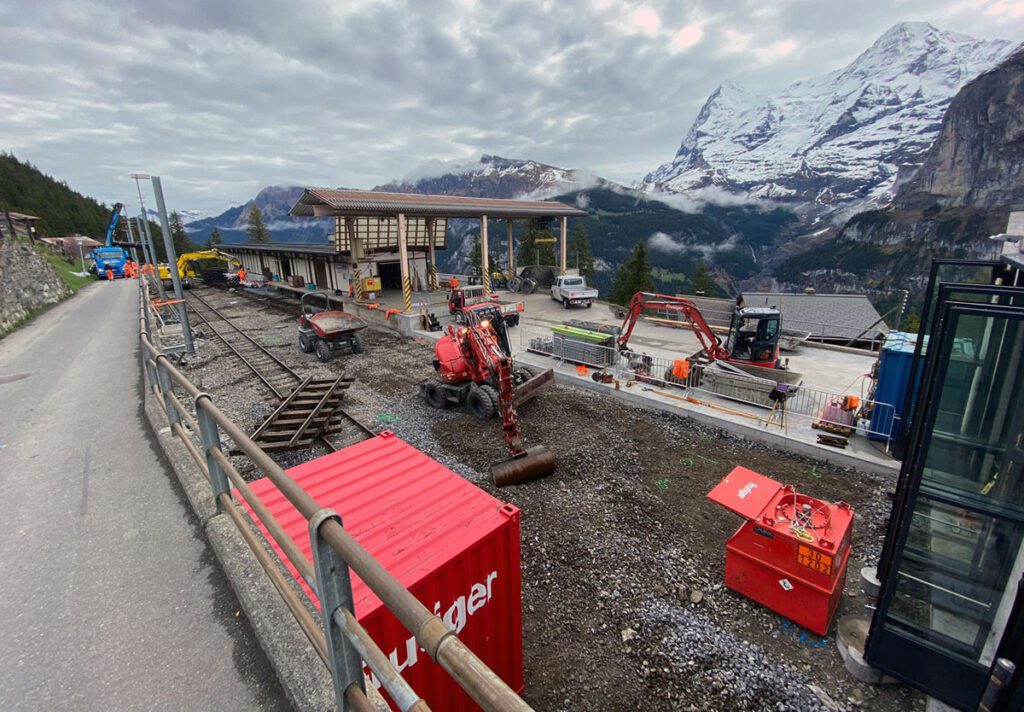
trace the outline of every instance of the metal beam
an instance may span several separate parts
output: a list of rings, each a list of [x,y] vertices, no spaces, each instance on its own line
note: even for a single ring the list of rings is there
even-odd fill
[[[399,255],[402,284],[404,311],[408,312],[412,310],[411,284],[409,271],[408,254],[406,227],[406,217],[403,213],[399,213],[397,217],[398,231]]]
[[[560,221],[560,270],[561,274],[565,274],[567,270],[567,217],[563,216]]]
[[[513,231],[513,221],[510,217],[506,219],[507,237],[507,270],[510,277],[515,275],[515,257]]]

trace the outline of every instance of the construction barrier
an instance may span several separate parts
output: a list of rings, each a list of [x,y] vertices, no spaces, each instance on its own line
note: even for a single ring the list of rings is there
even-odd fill
[[[686,360],[663,358],[635,352],[622,353],[613,347],[581,342],[558,334],[539,336],[520,331],[521,349],[602,370],[621,383],[634,381],[668,393],[686,392],[711,395],[744,406],[754,406],[756,411],[741,411],[716,403],[694,403],[695,398],[679,397],[695,405],[707,405],[771,425],[786,427],[785,415],[808,421],[815,429],[842,434],[862,434],[878,440],[892,441],[899,422],[894,405],[866,398],[865,394],[837,394],[803,385],[785,389],[782,397],[775,381],[734,373],[711,366],[690,363]],[[872,418],[870,414],[883,411],[884,417]]]

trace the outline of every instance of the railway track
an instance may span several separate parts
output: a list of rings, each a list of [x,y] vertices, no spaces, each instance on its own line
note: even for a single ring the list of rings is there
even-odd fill
[[[186,293],[187,305],[209,332],[216,337],[260,379],[274,394],[281,406],[275,414],[287,405],[308,403],[307,410],[295,423],[311,429],[313,438],[292,438],[293,442],[308,444],[311,439],[334,451],[374,436],[374,432],[336,403],[330,403],[331,417],[317,421],[313,412],[324,408],[316,397],[330,390],[325,381],[313,381],[300,375],[237,325],[217,308],[193,290]],[[264,430],[262,426],[254,435],[259,436]],[[282,422],[289,422],[283,414]]]

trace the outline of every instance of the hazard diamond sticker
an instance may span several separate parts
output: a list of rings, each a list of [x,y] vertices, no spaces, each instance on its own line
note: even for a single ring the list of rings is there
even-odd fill
[[[785,591],[789,591],[794,588],[793,584],[786,578],[784,578],[779,580],[779,584]]]

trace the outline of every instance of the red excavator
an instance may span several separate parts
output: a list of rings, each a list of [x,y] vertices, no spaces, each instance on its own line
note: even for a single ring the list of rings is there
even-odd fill
[[[695,303],[685,298],[637,291],[632,297],[616,341],[620,352],[627,352],[629,338],[643,311],[647,309],[658,310],[669,315],[680,314],[690,325],[703,348],[696,356],[702,356],[710,363],[719,361],[740,365],[777,369],[783,368],[780,361],[781,313],[773,307],[737,307],[733,314],[729,334],[725,343],[712,331]]]
[[[495,313],[497,324],[485,317],[463,326],[448,325],[445,335],[436,343],[434,363],[437,378],[420,383],[419,390],[433,408],[465,405],[478,418],[487,419],[500,412],[504,438],[511,455],[510,459],[492,466],[491,475],[496,485],[518,484],[549,475],[555,471],[556,463],[553,455],[543,446],[526,447],[515,407],[537,395],[540,390],[551,383],[554,377],[551,369],[539,372],[527,366],[516,366],[508,349],[508,339],[499,339],[499,331],[506,329],[499,313]]]

